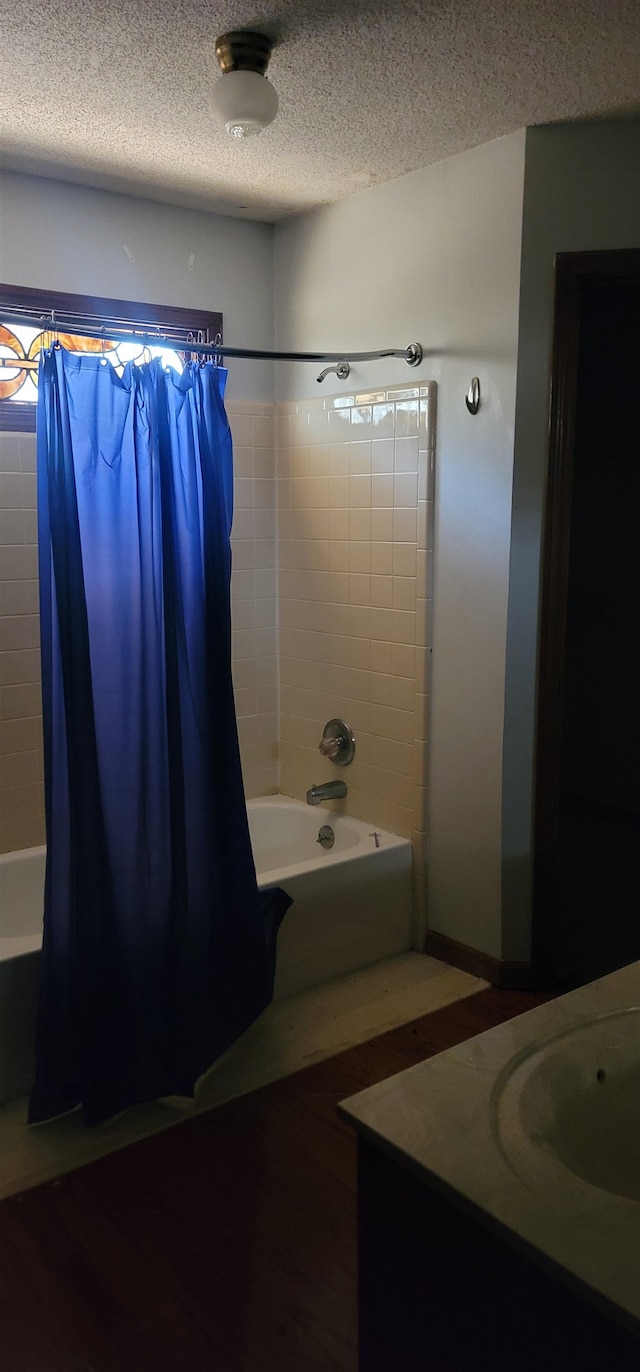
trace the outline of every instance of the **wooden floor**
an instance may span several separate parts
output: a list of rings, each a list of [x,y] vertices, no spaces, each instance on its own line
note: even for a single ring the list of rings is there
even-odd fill
[[[539,1004],[549,996],[489,989],[45,1185],[0,1203],[0,1367],[3,1372],[321,1372],[356,1372],[356,1139],[335,1114],[336,1101]]]

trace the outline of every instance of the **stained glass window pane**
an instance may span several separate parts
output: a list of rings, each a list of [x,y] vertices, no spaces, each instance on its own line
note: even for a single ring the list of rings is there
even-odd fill
[[[39,349],[50,346],[56,336],[61,345],[71,351],[97,354],[104,352],[120,376],[127,362],[142,363],[152,357],[160,358],[164,366],[169,366],[181,374],[185,364],[183,356],[176,350],[161,346],[142,347],[137,341],[119,342],[86,338],[62,332],[56,334],[33,327],[0,323],[0,400],[12,400],[35,403],[37,395]]]

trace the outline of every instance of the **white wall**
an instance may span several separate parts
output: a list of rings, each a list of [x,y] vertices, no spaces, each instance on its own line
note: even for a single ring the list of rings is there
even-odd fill
[[[427,354],[421,367],[412,372],[401,359],[355,365],[348,383],[327,382],[333,391],[353,391],[432,378],[439,384],[436,450],[435,599],[429,871],[429,921],[431,928],[494,955],[500,955],[501,805],[503,705],[525,136],[521,131],[422,171],[413,173],[276,227],[275,246],[276,346],[296,350],[363,350],[421,342]],[[278,366],[277,395],[285,401],[320,395],[315,369],[305,363]],[[483,406],[475,419],[468,414],[463,400],[472,375],[480,376]]]
[[[529,955],[531,911],[531,843],[534,723],[541,531],[547,460],[555,253],[640,246],[640,120],[550,126],[526,131],[526,154],[512,530],[506,678],[503,818],[503,957],[525,960]]]
[[[264,349],[273,347],[272,277],[273,226],[247,222],[42,178],[6,173],[0,176],[0,281],[9,284],[222,311],[226,345]],[[228,396],[262,401],[273,400],[273,363],[229,360]],[[191,253],[196,254],[192,270],[187,267]],[[132,263],[125,252],[125,244],[135,259]]]

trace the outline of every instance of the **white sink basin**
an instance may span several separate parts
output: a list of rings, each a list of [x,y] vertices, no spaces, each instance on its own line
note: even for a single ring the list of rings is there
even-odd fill
[[[587,1185],[640,1204],[640,1007],[634,1006],[600,1015],[559,1032],[522,1050],[502,1072],[493,1090],[493,1124],[503,1156],[527,1187],[549,1198],[555,1194],[580,1205],[579,1189]]]

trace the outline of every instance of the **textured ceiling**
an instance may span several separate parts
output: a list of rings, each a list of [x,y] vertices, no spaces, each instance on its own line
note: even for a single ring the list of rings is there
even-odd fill
[[[435,162],[526,125],[636,113],[640,99],[640,3],[636,0],[355,0],[254,0],[4,0],[0,57],[0,120],[3,166],[250,218],[275,220]],[[262,29],[277,40],[268,73],[280,96],[279,118],[259,138],[237,145],[211,122],[207,94],[219,75],[213,47],[218,34],[237,27]]]

